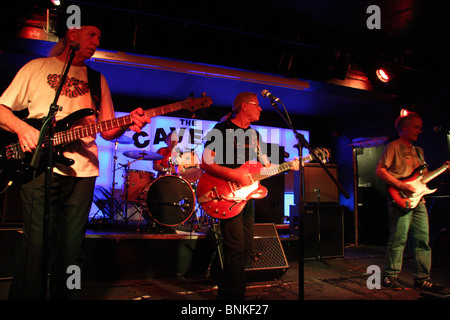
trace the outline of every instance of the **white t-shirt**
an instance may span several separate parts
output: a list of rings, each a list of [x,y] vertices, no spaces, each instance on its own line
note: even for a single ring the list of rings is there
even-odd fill
[[[54,100],[59,81],[64,71],[64,63],[54,57],[36,59],[29,62],[19,70],[9,87],[5,90],[0,99],[0,103],[8,107],[13,111],[18,111],[28,108],[29,118],[41,118],[47,116],[51,104]],[[88,82],[86,67],[71,66],[67,79],[57,103],[63,109],[56,114],[56,122],[78,110],[86,108],[95,109],[95,105],[91,97]],[[87,136],[64,147],[64,155],[76,162],[69,167],[56,164],[54,171],[60,174],[81,177],[99,176],[98,151],[94,136]],[[100,110],[108,110],[113,114],[113,105],[109,88],[105,79],[102,74],[101,83],[102,100]],[[75,126],[95,123],[95,115],[80,119]]]

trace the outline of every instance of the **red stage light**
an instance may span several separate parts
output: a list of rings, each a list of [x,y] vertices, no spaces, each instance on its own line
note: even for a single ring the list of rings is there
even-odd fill
[[[376,72],[376,74],[379,80],[386,83],[390,80],[389,76],[385,70],[381,69],[377,69]]]
[[[400,114],[401,117],[404,117],[408,115],[409,113],[410,112],[406,109],[401,109]]]

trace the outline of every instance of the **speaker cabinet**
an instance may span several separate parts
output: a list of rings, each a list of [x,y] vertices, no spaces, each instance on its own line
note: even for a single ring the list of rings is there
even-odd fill
[[[255,223],[270,223],[279,224],[283,223],[284,215],[284,203],[285,181],[285,174],[279,174],[260,181],[261,185],[267,188],[268,194],[265,198],[256,200],[255,203]],[[266,143],[267,154],[272,164],[279,164],[284,162],[284,147],[280,147],[278,144],[274,144]]]
[[[319,206],[310,205],[305,207],[303,218],[303,227],[304,259],[310,259],[323,258],[340,257],[344,256],[344,251],[343,208],[340,206],[325,205]],[[290,234],[299,235],[299,206],[295,205],[290,205]]]
[[[337,187],[319,163],[309,163],[304,165],[305,177],[305,186],[304,191],[305,203],[313,203],[317,202],[326,203],[333,203],[337,204],[339,195]],[[294,203],[299,205],[299,171],[294,171]],[[329,164],[325,164],[326,168],[329,170],[333,177],[337,180],[337,165]]]
[[[278,233],[274,224],[266,223],[268,224],[255,224],[254,229],[254,234],[255,250],[256,256],[248,261],[245,267],[246,273],[249,280],[264,280],[278,278],[286,272],[289,267]]]
[[[22,208],[20,194],[20,185],[14,184],[2,194],[0,200],[1,207],[0,208],[0,225],[7,224],[20,224],[23,222],[22,213]]]
[[[254,247],[256,255],[247,261],[245,268],[247,280],[251,281],[275,279],[279,277],[285,273],[289,267],[275,224],[266,223],[254,224]],[[207,235],[210,240],[214,239],[216,254],[214,260],[215,271],[213,269],[217,276],[217,272],[221,273],[223,269],[223,254],[220,228],[219,224],[214,224]]]
[[[282,224],[284,219],[284,174],[280,174],[267,179],[260,182],[262,186],[266,187],[268,190],[268,195],[262,199],[258,199],[254,201],[255,205],[255,223],[267,223]]]

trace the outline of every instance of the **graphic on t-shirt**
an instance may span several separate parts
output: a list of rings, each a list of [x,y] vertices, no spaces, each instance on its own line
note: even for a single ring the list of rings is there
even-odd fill
[[[75,98],[83,95],[90,92],[89,87],[87,82],[78,79],[74,77],[67,77],[67,78],[61,92],[61,95],[71,98]],[[56,91],[59,85],[62,75],[56,74],[49,74],[47,77],[47,82],[50,87]]]
[[[415,154],[410,151],[407,151],[403,153],[403,156],[406,162],[407,166],[409,166],[413,168],[418,168],[416,167],[420,166],[420,162],[418,158]]]

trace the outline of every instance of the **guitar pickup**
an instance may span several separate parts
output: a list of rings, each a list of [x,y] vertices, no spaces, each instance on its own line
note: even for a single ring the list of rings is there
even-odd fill
[[[229,202],[234,202],[238,203],[239,202],[246,201],[246,198],[241,197],[237,196],[226,197],[226,196],[222,194],[219,198],[222,200],[231,201]]]
[[[236,183],[229,181],[227,181],[227,183],[229,187],[231,192],[234,192],[239,189]]]

